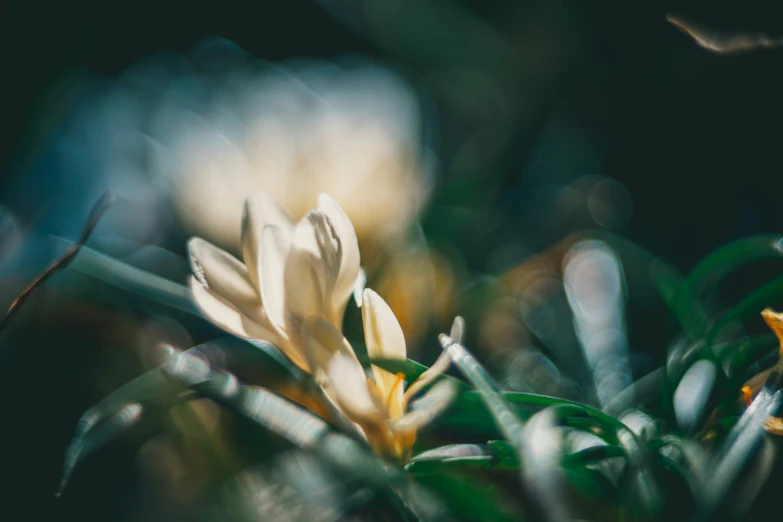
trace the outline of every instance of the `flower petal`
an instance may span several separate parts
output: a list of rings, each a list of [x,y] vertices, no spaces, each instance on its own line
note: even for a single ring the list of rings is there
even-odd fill
[[[414,409],[397,420],[392,422],[391,426],[393,431],[401,435],[406,434],[414,434],[426,425],[442,414],[451,405],[457,394],[457,386],[452,382],[448,380],[444,380],[439,382],[420,399],[414,403]]]
[[[241,230],[241,243],[243,259],[248,268],[249,278],[255,287],[259,289],[261,252],[261,238],[264,227],[268,225],[273,225],[279,228],[285,238],[290,238],[293,233],[294,225],[291,219],[281,207],[265,193],[259,192],[247,197],[243,210]]]
[[[286,308],[284,278],[285,266],[289,251],[290,243],[280,228],[274,225],[266,225],[262,231],[261,240],[260,292],[264,311],[272,326],[281,331],[285,329],[285,312]]]
[[[198,237],[192,237],[188,242],[187,247],[192,270],[196,278],[202,285],[231,303],[240,308],[248,310],[260,310],[260,298],[250,282],[247,269],[240,261],[227,252]]]
[[[239,337],[264,340],[268,341],[280,348],[281,340],[276,334],[250,318],[225,299],[201,284],[195,277],[191,276],[189,282],[192,297],[196,305],[206,318],[219,327]]]
[[[390,307],[377,293],[370,289],[365,289],[363,295],[362,317],[368,354],[371,359],[406,359],[406,354],[405,338],[400,325]],[[391,418],[398,418],[402,413],[404,391],[397,378],[394,374],[373,365],[372,370],[376,384],[381,394],[387,402]]]
[[[304,317],[315,315],[325,316],[339,329],[342,323],[329,315],[327,304],[338,272],[341,247],[333,226],[324,213],[317,211],[311,211],[297,224],[284,271],[284,282],[287,313],[286,325],[298,330]]]
[[[314,376],[318,378],[325,376],[332,359],[337,356],[341,356],[355,359],[358,365],[358,360],[352,348],[341,332],[322,316],[308,316],[303,320],[302,331],[303,343],[308,362]]]
[[[331,361],[328,368],[328,378],[335,395],[335,399],[342,410],[353,420],[362,424],[370,423],[371,424],[384,422],[384,413],[379,409],[370,392],[364,372],[360,364],[354,358],[343,356],[336,356]]]
[[[320,194],[318,198],[318,209],[326,215],[333,225],[342,247],[342,253],[337,277],[335,282],[330,305],[334,310],[334,314],[341,320],[348,300],[354,288],[355,283],[360,274],[360,252],[357,237],[352,223],[341,207],[331,198],[325,194]]]
[[[353,297],[357,307],[360,308],[362,307],[363,299],[363,292],[366,286],[367,280],[366,272],[360,267],[359,273],[355,282],[353,286]]]

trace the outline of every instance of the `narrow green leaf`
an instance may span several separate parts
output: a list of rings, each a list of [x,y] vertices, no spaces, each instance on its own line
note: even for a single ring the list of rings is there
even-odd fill
[[[515,504],[505,497],[499,488],[473,475],[454,470],[448,474],[440,473],[415,473],[414,476],[419,483],[438,494],[447,510],[448,514],[460,520],[472,522],[476,521],[507,522],[524,520],[523,515]]]
[[[783,236],[775,234],[766,234],[747,237],[734,241],[715,250],[698,263],[691,271],[688,277],[688,281],[694,292],[699,293],[705,286],[713,284],[735,270],[748,264],[767,259],[783,258]]]
[[[440,339],[444,350],[447,350],[454,363],[462,372],[471,384],[477,389],[478,395],[484,403],[504,437],[515,449],[518,456],[521,455],[521,436],[523,428],[523,421],[505,400],[496,385],[489,376],[486,371],[470,353],[459,344],[455,343],[447,336],[441,335]]]
[[[471,384],[475,387],[504,437],[514,450],[517,461],[521,463],[523,483],[536,494],[539,506],[548,519],[557,521],[570,519],[565,506],[559,498],[561,494],[560,487],[561,480],[558,467],[553,464],[560,459],[560,448],[559,437],[553,436],[554,414],[549,410],[544,410],[533,415],[529,421],[529,428],[525,427],[522,420],[501,393],[486,371],[480,364],[464,347],[442,333],[440,340],[443,347]]]
[[[704,500],[699,520],[707,520],[730,489],[736,482],[743,468],[749,461],[749,456],[761,440],[764,433],[764,423],[769,416],[777,411],[781,404],[781,390],[762,389],[728,435],[717,454],[713,458],[705,476],[709,476],[708,487],[702,493]]]
[[[118,435],[138,423],[142,416],[142,407],[139,403],[124,404],[110,415],[93,425],[80,436],[72,441],[67,448],[58,496],[60,495],[78,464],[89,455],[102,447]]]
[[[69,269],[74,269],[88,276],[92,277],[123,290],[136,294],[169,307],[197,316],[202,316],[192,302],[188,288],[167,279],[145,271],[84,246],[69,265]],[[61,241],[71,244],[68,240]]]
[[[651,276],[664,301],[688,337],[693,341],[700,339],[705,335],[709,324],[708,316],[701,303],[694,295],[686,279],[673,268],[659,261],[657,261],[651,265]]]
[[[149,371],[123,385],[86,411],[78,422],[66,451],[62,487],[66,485],[68,479],[83,458],[109,440],[104,426],[118,426],[109,430],[112,434],[121,431],[126,425],[111,419],[126,419],[125,423],[130,422],[128,415],[123,416],[122,412],[127,412],[129,405],[147,406],[153,404],[168,406],[187,401],[196,396],[168,375],[176,370],[195,382],[212,378],[212,367],[219,370],[238,368],[248,374],[256,377],[260,374],[266,380],[277,378],[282,374],[284,379],[301,378],[302,372],[286,360],[280,360],[281,354],[274,346],[264,342],[249,343],[230,337],[198,345],[185,352],[189,357],[175,356],[162,366]],[[186,367],[177,367],[186,363]],[[176,368],[166,368],[172,365]]]
[[[735,321],[741,321],[746,319],[751,316],[759,314],[762,310],[768,306],[773,305],[783,299],[783,275],[762,286],[744,298],[721,317],[709,331],[707,335],[707,343],[711,346],[722,330],[729,324]]]
[[[385,359],[381,358],[373,359],[360,357],[360,361],[364,364],[372,364],[377,366],[394,374],[401,373],[405,376],[405,380],[409,382],[413,382],[428,369],[428,367],[410,359],[401,360],[399,359]]]
[[[366,446],[342,434],[334,432],[322,418],[278,395],[264,388],[241,385],[233,375],[225,373],[209,374],[193,370],[193,356],[183,352],[176,357],[180,360],[162,367],[166,374],[175,380],[197,391],[203,396],[213,400],[255,424],[284,438],[297,446],[314,452],[331,465],[400,500],[412,486],[401,472],[377,459],[371,454]],[[412,495],[431,499],[426,504],[433,508],[439,505],[436,499],[430,497],[426,491],[415,490]],[[436,520],[426,509],[418,508],[415,513],[420,520]],[[405,503],[406,510],[412,508]]]

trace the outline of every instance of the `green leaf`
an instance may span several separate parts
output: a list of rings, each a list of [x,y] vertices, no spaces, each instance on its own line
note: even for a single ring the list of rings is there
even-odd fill
[[[441,335],[440,340],[443,347],[448,353],[454,363],[474,386],[503,436],[513,449],[517,460],[521,465],[523,483],[534,493],[540,507],[550,520],[566,520],[570,518],[564,503],[561,499],[561,470],[553,464],[560,458],[561,444],[558,435],[554,430],[555,414],[549,408],[531,415],[526,428],[522,420],[477,360],[461,345],[452,341],[448,336]],[[567,403],[568,408],[575,406]]]
[[[193,389],[203,396],[213,400],[251,422],[284,438],[296,446],[313,452],[322,458],[330,465],[379,490],[396,499],[400,509],[412,509],[410,505],[400,500],[409,494],[417,498],[430,499],[424,502],[425,508],[418,506],[414,511],[419,520],[437,520],[431,511],[438,507],[438,502],[425,491],[420,491],[397,469],[387,465],[375,457],[364,444],[342,434],[334,432],[323,419],[300,406],[264,388],[241,385],[233,375],[225,373],[212,374],[196,371],[190,359],[195,358],[186,352],[177,356],[180,360],[172,364],[165,365],[163,369],[171,378]]]
[[[454,470],[447,474],[441,473],[414,473],[417,482],[435,492],[442,500],[450,515],[460,520],[471,521],[506,522],[524,520],[523,515],[515,504],[505,497],[498,487],[475,476]]]
[[[89,455],[101,448],[118,435],[135,425],[141,420],[143,407],[137,403],[121,405],[112,413],[102,418],[95,424],[89,426],[72,440],[67,449],[66,453],[58,496],[62,493],[77,465]]]
[[[541,409],[552,406],[558,406],[558,414],[563,424],[582,429],[596,429],[609,443],[617,443],[617,430],[629,430],[626,426],[617,419],[592,408],[567,400],[542,395],[517,392],[502,392],[502,396],[520,419],[527,419]],[[443,425],[477,434],[488,436],[496,436],[500,434],[493,418],[480,394],[474,391],[460,393],[451,408],[439,419],[435,421],[435,425]]]
[[[517,453],[517,457],[521,455],[521,436],[523,428],[523,422],[517,413],[504,398],[497,386],[477,360],[461,345],[453,342],[446,336],[442,334],[441,339],[444,350],[447,350],[454,363],[462,372],[468,380],[477,390],[478,396],[483,403],[506,440],[513,446]],[[461,399],[466,394],[462,394]]]
[[[196,308],[192,302],[188,288],[167,279],[145,271],[84,246],[70,264],[69,268],[74,269],[88,276],[95,278],[118,288],[141,296],[169,307],[194,315],[201,317],[201,313]]]
[[[190,400],[197,396],[169,377],[170,370],[165,365],[188,363],[188,367],[178,369],[193,380],[211,379],[214,369],[238,368],[247,375],[269,382],[278,382],[282,379],[302,378],[302,372],[285,359],[275,347],[268,343],[257,341],[250,343],[230,337],[196,346],[187,351],[188,357],[175,356],[166,363],[126,383],[86,411],[77,423],[72,439],[67,447],[61,488],[65,485],[78,464],[89,454],[100,448],[113,436],[135,423],[138,419],[128,414],[128,408],[138,406],[140,412],[149,405],[170,406]]]
[[[617,490],[607,478],[600,471],[588,468],[581,465],[568,463],[563,466],[566,482],[578,493],[588,498],[593,499],[609,501],[616,501],[618,494]]]
[[[406,382],[413,382],[428,369],[428,367],[410,359],[401,360],[399,359],[385,359],[381,358],[373,359],[360,357],[360,362],[366,365],[371,364],[375,365],[385,370],[395,374],[400,373],[404,374]]]
[[[456,469],[466,470],[470,469],[519,470],[519,465],[511,447],[505,440],[489,441],[486,445],[468,444],[455,444],[438,447],[421,453],[415,456],[405,469],[410,472],[434,472],[449,473]]]
[[[783,258],[783,236],[775,234],[766,234],[747,237],[732,242],[717,249],[703,259],[693,268],[688,276],[688,281],[692,289],[698,293],[706,286],[713,284],[738,268],[751,263],[767,259]]]
[[[738,373],[760,359],[779,346],[778,338],[772,333],[769,333],[743,339],[730,341],[722,344],[713,346],[715,353],[723,362],[728,374]]]
[[[704,501],[700,520],[706,520],[712,513],[739,478],[741,472],[750,460],[751,454],[762,439],[764,432],[764,423],[769,416],[777,411],[781,404],[781,391],[763,388],[737,422],[713,458],[707,470],[708,485],[702,493]]]
[[[751,316],[758,314],[765,308],[778,302],[783,298],[783,275],[762,286],[744,298],[721,317],[710,330],[707,335],[707,343],[711,346],[724,327],[735,321],[741,321],[746,319]]]
[[[686,279],[681,274],[671,267],[661,262],[656,262],[651,265],[651,275],[664,301],[688,337],[693,341],[703,338],[707,330],[709,321],[708,316],[701,303],[693,293]]]

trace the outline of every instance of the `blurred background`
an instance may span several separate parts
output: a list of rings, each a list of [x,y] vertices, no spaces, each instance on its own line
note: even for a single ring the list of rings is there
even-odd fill
[[[390,304],[403,324],[411,358],[430,364],[438,355],[436,337],[458,312],[468,319],[468,344],[508,388],[587,400],[599,406],[661,361],[671,337],[666,311],[650,281],[648,250],[685,273],[714,247],[745,235],[782,230],[783,51],[769,50],[729,56],[708,53],[664,20],[667,12],[682,13],[716,28],[783,34],[783,6],[770,2],[671,2],[291,0],[287,2],[76,1],[67,3],[19,2],[6,5],[0,18],[3,78],[0,88],[0,305],[4,308],[53,259],[79,234],[95,201],[107,188],[119,196],[87,245],[123,262],[181,284],[189,270],[184,256],[186,238],[197,234],[236,253],[242,202],[248,192],[266,190],[296,219],[315,206],[317,193],[327,192],[343,206],[357,229],[369,282]],[[67,494],[55,501],[63,450],[81,413],[114,388],[156,364],[165,345],[185,348],[219,334],[193,315],[127,296],[83,268],[60,273],[30,301],[0,345],[2,408],[1,504],[13,520],[187,520],[206,509],[197,502],[215,472],[204,456],[204,440],[221,452],[220,414],[207,402],[136,433],[86,462]],[[240,479],[240,484],[277,484],[300,468],[318,478],[318,464],[276,454],[268,467]],[[778,273],[763,263],[713,296],[717,309]],[[349,309],[345,331],[361,340],[358,312]],[[195,415],[206,434],[186,428]],[[236,457],[215,458],[231,469]]]

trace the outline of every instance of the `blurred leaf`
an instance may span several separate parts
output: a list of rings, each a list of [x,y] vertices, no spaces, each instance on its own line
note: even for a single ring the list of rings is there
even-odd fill
[[[447,474],[441,473],[414,473],[416,481],[438,494],[451,515],[465,521],[517,521],[525,519],[517,507],[503,495],[499,488],[476,477],[455,470]]]
[[[518,461],[521,465],[523,483],[534,493],[539,506],[549,520],[567,520],[568,516],[566,508],[560,498],[560,472],[558,464],[560,458],[560,442],[549,433],[543,433],[554,429],[555,415],[551,409],[535,413],[529,421],[529,427],[524,426],[522,420],[500,392],[486,371],[474,357],[461,345],[452,341],[448,336],[442,335],[440,339],[444,349],[448,352],[454,363],[477,389],[478,393],[503,436],[513,449]],[[565,407],[573,407],[572,403]]]
[[[651,266],[651,275],[664,301],[669,308],[688,337],[693,341],[703,338],[707,330],[708,317],[702,305],[694,295],[686,279],[673,268],[657,260]]]
[[[422,374],[428,369],[428,367],[410,359],[403,360],[395,359],[384,359],[382,358],[372,359],[360,357],[360,361],[365,364],[373,364],[394,374],[403,373],[406,381],[411,382],[415,381]]]
[[[58,495],[62,493],[77,465],[89,455],[102,447],[118,435],[138,423],[141,419],[143,407],[139,403],[123,404],[112,413],[87,426],[84,417],[81,423],[86,424],[73,439],[67,449],[59,491]]]
[[[128,264],[86,247],[82,247],[68,267],[86,275],[97,279],[122,290],[136,294],[169,307],[201,317],[201,313],[193,305],[188,288],[162,277],[139,269]],[[61,241],[72,244],[65,240]]]
[[[526,419],[543,408],[551,406],[558,406],[558,413],[562,423],[573,427],[585,429],[598,429],[609,442],[617,442],[616,431],[627,428],[618,420],[595,409],[567,400],[541,395],[518,392],[502,392],[502,396],[520,418]],[[498,429],[483,399],[479,393],[474,391],[460,393],[453,406],[435,423],[445,425],[491,436],[498,434]]]
[[[714,510],[737,480],[742,470],[750,461],[750,456],[765,433],[764,428],[764,423],[770,415],[777,411],[781,403],[781,391],[763,388],[759,393],[728,435],[717,454],[713,457],[707,472],[709,483],[703,494],[704,501],[700,520],[704,520],[711,516]]]
[[[571,466],[588,464],[608,458],[621,457],[625,457],[625,451],[622,447],[615,445],[603,445],[599,446],[594,446],[565,456],[564,463]]]
[[[519,470],[519,465],[511,447],[506,441],[489,441],[486,445],[468,444],[454,444],[435,448],[421,453],[413,458],[411,463],[406,466],[406,471],[413,472],[436,472],[447,473],[455,469],[474,469]]]
[[[241,385],[233,375],[225,373],[210,375],[194,370],[188,360],[194,357],[185,352],[177,356],[180,361],[163,366],[164,371],[174,379],[197,391],[203,396],[213,400],[255,424],[280,436],[297,446],[314,452],[332,466],[355,477],[394,498],[399,509],[410,510],[410,505],[402,500],[406,491],[413,487],[397,469],[387,465],[375,457],[364,444],[333,431],[326,421],[300,406],[264,388]],[[438,506],[437,500],[428,496],[427,492],[415,490],[413,494],[418,498],[430,498],[426,503],[430,508],[414,511],[418,520],[436,520],[427,510]]]
[[[687,279],[694,292],[699,292],[708,285],[714,284],[733,271],[747,264],[767,259],[783,258],[783,236],[774,234],[747,237],[737,240],[721,247],[711,253],[698,263],[690,272]]]
[[[771,351],[779,346],[777,338],[774,333],[766,333],[751,337],[745,338],[714,345],[713,348],[717,357],[723,361],[728,373],[732,371],[737,371],[751,364]]]
[[[758,314],[765,308],[779,302],[783,297],[783,277],[778,277],[754,291],[749,295],[744,298],[721,317],[708,332],[707,337],[707,343],[711,346],[724,327],[735,321],[741,321]]]
[[[236,338],[226,338],[193,347],[184,354],[175,355],[168,362],[130,381],[113,392],[85,412],[78,422],[71,441],[67,447],[63,475],[63,488],[75,468],[84,457],[104,444],[115,434],[139,420],[127,414],[129,406],[137,406],[139,415],[143,406],[154,404],[161,406],[168,406],[187,401],[195,397],[194,393],[187,391],[182,385],[170,378],[169,374],[175,370],[195,382],[211,378],[215,369],[239,367],[246,371],[251,367],[269,377],[286,371],[291,372],[292,365],[285,360],[287,367],[283,367],[278,350],[268,343],[257,341],[250,344]],[[184,365],[188,367],[167,368],[167,365]],[[294,368],[295,374],[301,374],[300,370]]]
[[[618,494],[617,490],[607,478],[598,470],[585,467],[582,465],[568,463],[563,466],[566,482],[577,492],[591,499],[595,499],[607,501],[615,501]]]
[[[478,396],[485,405],[487,410],[490,414],[506,440],[515,448],[517,455],[521,457],[521,435],[523,427],[522,420],[506,401],[496,385],[486,371],[474,357],[461,345],[453,342],[449,337],[442,335],[441,340],[444,350],[447,350],[455,365],[459,368],[469,381],[477,390]],[[462,394],[458,400],[459,401],[467,394]]]

